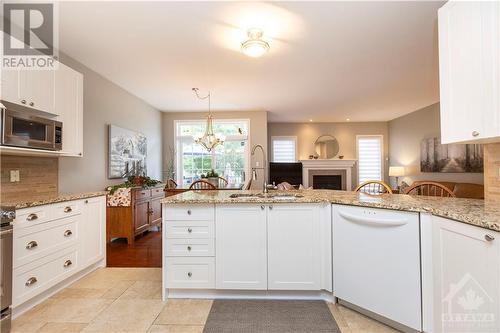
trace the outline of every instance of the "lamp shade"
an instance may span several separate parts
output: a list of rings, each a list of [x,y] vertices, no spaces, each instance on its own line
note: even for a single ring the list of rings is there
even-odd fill
[[[389,169],[389,176],[394,177],[399,177],[404,176],[404,167],[400,166],[390,166]]]

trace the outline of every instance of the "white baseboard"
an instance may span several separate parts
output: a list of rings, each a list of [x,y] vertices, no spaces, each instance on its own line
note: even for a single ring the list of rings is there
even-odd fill
[[[165,298],[180,299],[184,298],[203,299],[263,299],[286,300],[322,300],[334,303],[336,302],[336,298],[331,292],[325,291],[273,291],[265,290],[261,291],[253,290],[226,290],[204,289],[165,289],[164,292]]]
[[[70,277],[60,282],[36,296],[12,309],[12,319],[14,319],[47,299],[61,290],[97,269],[101,267],[106,267],[106,259],[102,259],[80,271],[76,273]]]

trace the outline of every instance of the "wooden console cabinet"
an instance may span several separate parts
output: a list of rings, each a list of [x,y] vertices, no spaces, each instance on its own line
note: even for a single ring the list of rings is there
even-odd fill
[[[149,229],[154,226],[161,226],[162,218],[161,199],[165,197],[164,190],[164,185],[145,189],[141,188],[135,188],[131,190],[131,206],[107,207],[107,242],[110,242],[112,238],[127,238],[128,244],[133,244],[135,236]]]

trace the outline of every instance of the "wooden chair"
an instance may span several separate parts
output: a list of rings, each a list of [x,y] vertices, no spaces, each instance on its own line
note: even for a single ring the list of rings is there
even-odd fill
[[[441,197],[456,197],[454,193],[449,189],[445,186],[439,183],[435,182],[422,182],[411,186],[406,189],[405,194],[414,195],[432,196]]]
[[[355,192],[360,192],[368,194],[373,194],[377,195],[386,193],[391,194],[393,193],[392,190],[389,185],[382,181],[376,180],[370,180],[364,182],[356,187]]]
[[[169,178],[167,182],[167,189],[173,189],[177,188],[178,185],[177,184],[175,180],[171,178]]]
[[[197,180],[190,185],[189,189],[192,190],[215,190],[216,188],[216,186],[205,180]]]
[[[223,188],[227,186],[228,182],[224,177],[220,176],[218,178],[218,188]]]

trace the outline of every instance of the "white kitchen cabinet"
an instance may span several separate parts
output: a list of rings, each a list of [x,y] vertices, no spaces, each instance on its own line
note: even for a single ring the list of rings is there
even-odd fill
[[[267,239],[266,206],[260,205],[229,204],[229,205],[216,205],[216,289],[242,289],[267,290]]]
[[[499,87],[500,71],[500,28],[500,3],[496,1],[450,1],[438,10],[439,29],[440,100],[441,128],[441,143],[472,142],[490,142],[500,140],[500,91]]]
[[[1,85],[0,100],[4,100],[13,102],[16,101],[20,103],[19,76],[19,70],[13,69],[6,70],[1,68]]]
[[[82,221],[84,222],[79,224],[79,234],[80,240],[79,257],[80,265],[87,266],[92,264],[104,258],[105,254],[105,246],[106,208],[106,198],[103,196],[84,199],[82,207]]]
[[[268,212],[268,290],[321,290],[321,261],[322,257],[320,219],[320,208],[316,205],[302,204],[298,205],[286,204],[270,205]]]
[[[83,75],[69,67],[63,64],[59,64],[59,66],[55,73],[55,112],[59,115],[58,120],[63,123],[63,145],[61,154],[65,156],[72,156],[81,157],[83,154]]]
[[[55,70],[19,70],[19,88],[20,104],[34,109],[57,115],[55,109]]]
[[[500,326],[500,233],[439,217],[422,214],[422,254],[424,331],[429,332],[473,332],[500,332]]]

